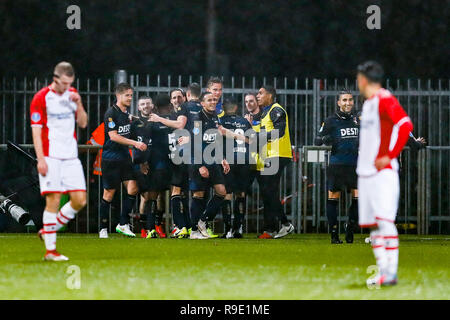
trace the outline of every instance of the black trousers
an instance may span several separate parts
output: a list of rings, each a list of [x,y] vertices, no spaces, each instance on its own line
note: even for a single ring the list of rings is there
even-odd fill
[[[279,193],[281,175],[285,166],[291,162],[291,158],[280,158],[275,159],[271,158],[266,160],[272,160],[271,163],[278,161],[279,169],[271,175],[265,175],[260,172],[257,179],[264,205],[264,231],[273,232],[278,230],[278,222],[284,224],[288,223],[288,220],[285,214],[284,214],[280,199],[280,191]]]

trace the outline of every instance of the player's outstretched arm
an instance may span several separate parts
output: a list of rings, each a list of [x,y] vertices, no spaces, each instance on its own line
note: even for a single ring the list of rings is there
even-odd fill
[[[115,142],[121,144],[130,146],[134,146],[137,149],[144,151],[147,149],[147,145],[145,143],[133,140],[123,137],[118,134],[116,130],[114,130],[108,132],[110,139]]]
[[[249,138],[244,135],[240,134],[238,134],[228,129],[223,127],[224,126],[219,125],[218,128],[219,133],[223,136],[237,140],[243,141],[246,143],[250,143]]]
[[[161,117],[155,114],[151,114],[149,118],[149,121],[155,122],[159,122],[171,128],[178,129],[182,129],[186,126],[187,118],[184,116],[179,116],[178,115],[177,120],[172,120]]]
[[[32,129],[32,134],[33,142],[37,160],[38,161],[37,166],[38,171],[42,176],[46,176],[48,169],[45,159],[43,149],[41,136],[42,132],[42,128],[37,126],[33,126]]]

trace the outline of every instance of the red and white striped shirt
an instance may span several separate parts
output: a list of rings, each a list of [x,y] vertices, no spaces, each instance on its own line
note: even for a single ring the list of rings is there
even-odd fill
[[[78,157],[78,153],[75,124],[77,105],[70,98],[71,92],[78,92],[73,87],[61,94],[57,93],[49,86],[42,89],[34,95],[30,108],[31,127],[37,126],[42,128],[42,140],[44,156],[60,159],[72,159]]]
[[[361,121],[359,140],[359,151],[357,167],[357,174],[360,176],[370,176],[376,174],[378,171],[375,166],[375,160],[387,155],[391,158],[391,162],[383,169],[389,169],[398,170],[398,163],[397,158],[409,138],[409,133],[413,130],[413,125],[410,119],[395,97],[388,90],[381,88],[374,96],[366,100],[363,106]]]

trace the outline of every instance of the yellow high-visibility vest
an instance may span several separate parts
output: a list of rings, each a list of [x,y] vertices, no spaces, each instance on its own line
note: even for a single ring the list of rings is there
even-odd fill
[[[258,171],[262,171],[264,167],[264,161],[257,152],[251,152],[251,157],[255,159],[256,167],[256,168]],[[252,128],[256,133],[260,132],[261,123],[259,121],[256,125],[252,124]]]
[[[267,113],[261,120],[261,129],[265,129],[267,133],[271,131],[275,128],[270,117],[270,114],[274,107],[278,107],[282,109],[286,115],[286,125],[285,132],[283,136],[275,140],[268,142],[262,149],[260,153],[260,158],[265,159],[275,157],[279,157],[292,158],[292,149],[289,132],[288,117],[287,113],[282,106],[275,102]]]

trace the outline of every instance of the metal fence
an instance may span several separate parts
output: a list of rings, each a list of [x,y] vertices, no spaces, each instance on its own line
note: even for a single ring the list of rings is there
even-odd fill
[[[286,168],[281,179],[280,194],[285,212],[295,224],[298,232],[327,232],[325,208],[326,198],[325,179],[328,155],[327,148],[311,147],[321,122],[335,111],[338,92],[345,87],[358,96],[355,82],[347,80],[295,79],[281,78],[230,77],[224,79],[224,98],[232,96],[243,105],[240,112],[244,113],[243,99],[246,92],[255,91],[264,83],[276,86],[278,102],[285,107],[288,113],[291,139],[298,160]],[[449,155],[450,135],[450,81],[438,80],[386,80],[386,87],[394,93],[415,124],[414,135],[426,137],[430,147],[417,153],[407,150],[401,155],[401,201],[398,216],[399,225],[405,232],[434,233],[448,233],[450,221],[449,203],[450,159]],[[17,143],[28,144],[32,143],[29,117],[29,105],[33,96],[40,88],[49,83],[48,79],[26,78],[20,80],[3,78],[0,87],[1,118],[0,143],[11,140]],[[77,130],[78,142],[82,145],[89,140],[90,134],[101,123],[104,112],[114,101],[113,92],[114,78],[78,79],[74,85],[80,93],[89,116],[88,130]],[[81,213],[74,224],[77,232],[96,232],[98,222],[98,201],[101,195],[100,178],[92,175],[95,147],[81,146],[80,157],[85,167],[86,178],[90,187],[90,200],[85,214]],[[166,93],[175,87],[186,87],[188,83],[197,82],[205,86],[208,77],[181,76],[171,77],[129,75],[127,79],[135,90],[135,98],[144,94],[153,96],[158,93]],[[262,232],[262,207],[256,182],[248,201],[248,213],[246,217],[246,232]],[[341,204],[342,212],[340,220],[344,221],[349,199],[344,197]],[[356,109],[361,107],[361,99],[355,99]],[[131,111],[136,114],[136,102]]]

